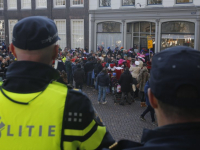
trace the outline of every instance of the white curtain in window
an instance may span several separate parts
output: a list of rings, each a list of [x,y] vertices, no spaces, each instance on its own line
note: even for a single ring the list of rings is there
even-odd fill
[[[61,49],[64,49],[66,46],[66,21],[64,20],[56,20],[55,22],[57,26],[58,32],[58,36],[59,36],[61,40],[58,40],[58,44],[60,45]]]
[[[7,1],[8,5],[8,9],[17,9],[17,0],[9,0]]]
[[[76,20],[72,20],[72,32],[71,30],[72,34],[72,38],[71,36],[72,39],[72,43],[71,48],[84,48],[84,21],[80,20],[74,21]]]
[[[22,9],[25,8],[31,8],[31,0],[21,0],[21,3]]]
[[[122,45],[122,33],[97,33],[97,48],[98,50],[98,46],[103,46],[105,51],[107,48],[108,47],[109,47],[113,50],[115,47],[116,46],[121,47]]]
[[[3,9],[4,5],[3,1],[4,2],[5,1],[1,0],[0,1],[0,9]]]
[[[0,20],[0,44],[1,46],[3,41],[4,43],[5,39],[5,27],[4,20]]]
[[[47,7],[47,0],[37,0],[37,7]]]
[[[12,36],[13,30],[13,29],[15,25],[18,21],[16,20],[10,20],[8,21],[9,27],[9,44],[12,43],[12,39],[13,35]]]

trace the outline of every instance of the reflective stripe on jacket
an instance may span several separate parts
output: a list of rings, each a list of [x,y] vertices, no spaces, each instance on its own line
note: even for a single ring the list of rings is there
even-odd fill
[[[13,102],[8,99],[0,92],[0,145],[0,149],[7,150],[60,150],[76,150],[78,149],[83,150],[88,149],[86,150],[98,149],[103,144],[104,146],[113,142],[112,136],[111,138],[104,138],[109,136],[106,127],[102,124],[97,115],[92,107],[89,107],[91,102],[83,98],[83,93],[69,89],[65,85],[55,82],[53,82],[47,86],[47,87],[40,96],[41,92],[26,94],[13,93],[2,89],[4,93],[12,99],[18,102],[30,103],[26,105],[20,104]],[[80,103],[80,99],[78,96],[82,97],[83,103]],[[88,107],[87,112],[83,112],[83,110],[86,110],[85,107]],[[72,95],[77,95],[75,100]],[[29,101],[36,97],[38,97],[32,101]],[[91,116],[93,114],[97,116]],[[77,104],[77,100],[79,101]]]

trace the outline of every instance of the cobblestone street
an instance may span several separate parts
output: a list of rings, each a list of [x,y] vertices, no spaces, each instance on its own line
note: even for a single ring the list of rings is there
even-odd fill
[[[87,88],[84,85],[83,92],[85,92],[92,102],[94,107],[97,111],[99,115],[100,116],[115,140],[126,139],[132,140],[140,142],[141,137],[143,129],[145,128],[150,129],[154,129],[155,127],[156,126],[152,125],[151,120],[150,113],[149,113],[145,116],[146,122],[141,121],[139,117],[145,109],[140,107],[140,102],[136,101],[130,105],[126,104],[125,106],[122,106],[118,104],[114,104],[113,97],[112,95],[108,95],[107,94],[106,99],[108,103],[104,105],[100,104],[97,103],[98,92],[92,88]]]

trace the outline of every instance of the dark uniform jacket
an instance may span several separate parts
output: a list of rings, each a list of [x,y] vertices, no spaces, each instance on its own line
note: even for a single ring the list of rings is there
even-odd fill
[[[132,82],[132,77],[129,71],[130,70],[127,70],[123,73],[122,74],[120,78],[119,83],[121,86],[121,91],[124,92],[131,92],[132,86],[131,88]]]
[[[11,64],[7,72],[7,80],[3,83],[2,88],[8,91],[15,93],[32,93],[39,92],[45,89],[50,82],[59,78],[59,73],[53,68],[51,66],[40,63],[33,62],[27,61],[19,61]],[[88,127],[89,124],[95,119],[96,124],[90,129],[88,133],[83,136],[67,136],[63,134],[61,140],[62,141],[72,142],[75,141],[83,142],[90,138],[97,130],[99,126],[104,126],[97,114],[92,106],[91,102],[87,96],[84,93],[76,91],[72,89],[68,88],[68,92],[67,94],[65,108],[64,112],[63,125],[62,130],[66,129],[77,130],[82,130]],[[79,112],[83,114],[82,123],[68,122],[67,119],[69,112]],[[107,130],[103,139],[97,149],[102,149],[102,147],[107,147],[113,144],[114,140]],[[98,140],[97,138],[93,140]],[[62,145],[60,149],[62,150]]]
[[[198,123],[191,123],[175,124],[159,127],[153,130],[144,129],[141,141],[141,143],[134,142],[126,140],[119,141],[117,146],[111,150],[199,150],[200,148],[200,122]],[[104,149],[102,150],[106,150],[108,149]]]

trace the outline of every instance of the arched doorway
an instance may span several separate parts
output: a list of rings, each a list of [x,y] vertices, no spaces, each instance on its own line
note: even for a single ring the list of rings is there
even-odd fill
[[[115,49],[116,45],[117,47],[121,47],[122,43],[122,32],[121,32],[122,30],[121,23],[117,22],[108,21],[106,22],[101,22],[97,24],[97,49],[98,51],[101,47],[101,49],[106,50],[108,46],[109,47],[112,49]]]

